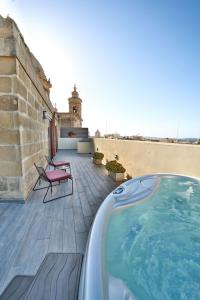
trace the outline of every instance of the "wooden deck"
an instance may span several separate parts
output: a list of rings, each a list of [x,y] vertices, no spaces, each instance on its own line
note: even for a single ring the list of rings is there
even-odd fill
[[[38,271],[35,276],[19,275],[13,278],[13,279],[4,291],[2,295],[0,296],[0,300],[58,300],[78,300],[78,293],[83,254],[71,253],[72,254],[58,253],[49,253],[45,258]]]
[[[94,166],[89,155],[78,154],[72,151],[60,151],[57,155],[57,159],[64,159],[70,161],[74,180],[74,195],[44,204],[42,202],[42,198],[45,192],[44,190],[34,192],[30,195],[30,199],[26,204],[0,203],[0,295],[15,275],[35,275],[39,267],[47,253],[84,253],[88,233],[97,210],[100,205],[105,198],[116,186],[114,182],[108,177],[103,167]],[[66,185],[62,185],[55,188],[55,193],[59,195],[65,189],[70,188]]]

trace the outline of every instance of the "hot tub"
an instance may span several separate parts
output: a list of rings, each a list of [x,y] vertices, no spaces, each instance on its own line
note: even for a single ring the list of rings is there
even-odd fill
[[[79,300],[107,300],[136,299],[141,300],[162,299],[199,299],[200,281],[200,181],[189,177],[174,175],[164,175],[158,174],[135,178],[121,185],[107,197],[101,206],[97,214],[90,233],[83,265],[79,293]]]

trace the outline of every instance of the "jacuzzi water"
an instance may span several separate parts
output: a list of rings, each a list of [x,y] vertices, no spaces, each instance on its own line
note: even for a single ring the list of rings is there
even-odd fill
[[[198,180],[177,176],[161,176],[156,190],[148,197],[144,199],[126,206],[115,208],[110,215],[106,231],[104,249],[104,264],[105,272],[109,282],[108,286],[110,298],[115,299],[131,299],[146,300],[157,299],[161,300],[168,299],[172,300],[187,299],[200,299],[200,184]],[[123,296],[120,296],[120,289],[123,290]]]

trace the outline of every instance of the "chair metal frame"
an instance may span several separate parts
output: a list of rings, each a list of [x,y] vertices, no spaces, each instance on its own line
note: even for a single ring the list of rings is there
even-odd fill
[[[52,201],[65,197],[69,196],[73,194],[73,179],[71,174],[67,173],[63,170],[58,170],[50,171],[49,170],[47,174],[42,166],[37,166],[34,162],[34,164],[39,175],[39,176],[33,188],[33,191],[41,190],[43,189],[47,189],[47,190],[43,198],[43,203],[51,202]],[[45,200],[46,197],[50,187],[51,189],[51,193],[52,195],[53,187],[61,184],[59,183],[62,181],[68,181],[69,178],[71,181],[71,192],[58,197],[53,198],[46,201]],[[60,173],[60,171],[64,171],[63,176],[67,178],[63,179],[59,179],[59,175],[56,179],[56,177],[52,180],[48,177],[48,173],[49,173],[54,172],[54,173],[57,171]],[[44,187],[36,188],[38,181],[40,186],[40,184],[41,180],[45,180],[44,181],[49,183],[49,185]],[[58,182],[58,184],[53,184],[53,182]]]
[[[54,163],[53,159],[52,159],[45,155],[45,159],[46,159],[49,166],[53,166],[55,170],[56,169],[59,169],[63,167],[65,167],[65,169],[68,168],[70,172],[71,175],[71,167],[70,162],[64,161],[61,162],[63,163],[58,166],[55,165],[56,161]]]

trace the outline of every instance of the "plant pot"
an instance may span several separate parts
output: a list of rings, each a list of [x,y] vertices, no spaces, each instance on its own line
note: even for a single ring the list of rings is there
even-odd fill
[[[100,159],[94,159],[93,157],[93,163],[97,165],[102,165],[102,160]]]
[[[124,173],[117,173],[109,172],[109,174],[114,181],[118,182],[119,181],[123,181],[124,179]]]

